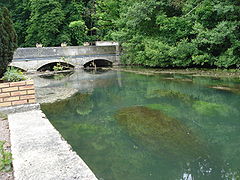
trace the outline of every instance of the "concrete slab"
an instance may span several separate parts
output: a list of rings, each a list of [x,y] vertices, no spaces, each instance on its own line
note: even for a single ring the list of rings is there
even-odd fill
[[[22,112],[26,111],[39,110],[40,108],[40,104],[36,103],[37,104],[27,104],[14,106],[4,107],[0,107],[0,113],[8,114]]]
[[[53,127],[49,121],[45,116],[40,110],[35,110],[26,112],[11,114],[8,117],[11,136],[11,141],[12,147],[14,174],[15,180],[84,180],[95,180],[97,179],[93,173],[85,163],[76,153],[72,151],[70,146],[61,136],[57,130]]]

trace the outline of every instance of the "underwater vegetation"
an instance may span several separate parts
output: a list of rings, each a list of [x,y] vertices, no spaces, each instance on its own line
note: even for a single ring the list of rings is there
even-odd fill
[[[240,172],[239,165],[240,159],[238,155],[240,151],[239,104],[238,94],[220,90],[216,90],[208,87],[226,84],[230,87],[238,88],[238,81],[224,80],[216,78],[193,77],[193,83],[184,83],[169,79],[163,80],[170,75],[149,76],[127,73],[121,73],[121,86],[118,79],[106,78],[93,81],[95,85],[92,93],[80,92],[67,99],[50,104],[42,104],[42,109],[55,127],[70,144],[73,148],[84,160],[96,175],[98,179],[111,180],[139,180],[178,179],[215,180],[239,179]],[[172,76],[176,79],[188,79],[188,76]]]
[[[166,104],[150,104],[144,105],[147,107],[151,109],[157,110],[161,110],[166,113],[173,114],[179,113],[177,108],[175,106],[168,104],[164,103]]]
[[[220,152],[214,152],[210,150],[212,145],[207,143],[204,138],[193,132],[183,123],[173,118],[169,117],[161,111],[142,106],[132,106],[134,107],[129,107],[119,110],[115,116],[116,119],[119,124],[136,143],[138,146],[143,147],[158,157],[162,159],[167,158],[169,163],[170,162],[179,167],[177,169],[190,173],[192,177],[202,179],[223,179],[219,176],[226,176],[228,170],[230,171],[221,158]]]
[[[42,106],[43,110],[44,111],[45,111],[52,114],[57,114],[60,112],[64,112],[70,114],[72,114],[70,113],[76,114],[76,113],[83,116],[87,115],[92,112],[93,107],[94,107],[93,103],[91,99],[91,95],[90,94],[76,93],[76,94],[69,98],[59,101],[55,102],[51,104],[44,104],[44,106]],[[66,108],[67,110],[69,112],[66,112]]]
[[[203,155],[206,151],[205,146],[201,139],[192,133],[191,130],[182,123],[176,119],[167,116],[162,112],[158,110],[151,109],[147,107],[139,106],[130,107],[119,110],[115,116],[118,122],[127,132],[133,138],[151,151],[158,155],[170,155],[170,158],[174,158],[191,157],[198,157]]]
[[[176,91],[170,90],[157,89],[148,91],[147,92],[146,98],[157,98],[161,97],[176,98],[186,103],[190,103],[194,100],[193,99],[192,97],[182,93]]]
[[[196,101],[193,105],[193,107],[198,113],[203,115],[212,116],[217,114],[223,116],[228,116],[231,111],[231,108],[227,105],[214,103],[202,101]]]

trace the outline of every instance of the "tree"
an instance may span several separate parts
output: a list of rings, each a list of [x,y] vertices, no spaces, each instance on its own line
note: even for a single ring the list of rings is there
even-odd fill
[[[122,57],[123,63],[130,64],[134,64],[153,67],[207,67],[236,68],[240,68],[240,18],[239,14],[240,8],[239,1],[233,0],[229,1],[219,0],[206,0],[202,1],[194,0],[150,0],[146,1],[142,0],[120,0],[117,8],[119,13],[118,17],[112,16],[114,21],[110,20],[108,11],[113,13],[117,10],[106,5],[112,1],[98,0],[98,5],[103,8],[98,8],[99,23],[106,23],[102,26],[105,28],[110,24],[113,31],[109,30],[108,31],[112,39],[121,42],[125,53]]]
[[[56,0],[32,0],[29,2],[31,2],[30,6],[31,14],[27,31],[26,42],[28,46],[33,46],[37,43],[41,43],[45,46],[54,46],[58,44],[61,44],[62,40],[60,35],[61,33],[60,28],[63,23],[64,19],[64,12],[62,11],[62,7],[60,2]]]
[[[15,30],[13,26],[13,23],[10,17],[10,15],[8,9],[4,7],[0,7],[0,76],[2,76],[4,72],[5,72],[8,65],[12,60],[14,51],[17,47],[17,36]]]

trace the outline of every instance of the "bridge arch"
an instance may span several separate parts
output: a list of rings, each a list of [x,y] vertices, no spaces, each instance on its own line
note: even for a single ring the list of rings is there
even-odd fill
[[[84,68],[91,67],[96,67],[94,66],[99,67],[111,67],[113,66],[113,62],[111,60],[103,58],[96,58],[94,59],[89,59],[89,60],[84,62],[83,66]]]
[[[28,70],[27,65],[26,67],[24,63],[15,62],[11,62],[8,66],[9,67],[13,67],[25,72],[29,71]]]
[[[12,67],[19,70],[23,72],[24,72],[28,71],[23,67],[17,65],[9,64],[11,65],[7,66],[11,68]]]
[[[37,67],[36,68],[37,71],[45,70],[49,70],[53,69],[53,67],[57,65],[59,62],[63,67],[68,68],[66,67],[73,68],[75,67],[75,65],[69,62],[67,62],[63,60],[59,60],[53,61],[52,60],[50,61],[39,63]]]

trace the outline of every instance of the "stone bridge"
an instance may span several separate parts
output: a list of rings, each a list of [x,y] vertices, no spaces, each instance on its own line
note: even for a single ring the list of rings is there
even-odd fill
[[[19,68],[25,71],[37,71],[43,67],[51,64],[55,64],[60,62],[71,66],[75,68],[82,68],[87,65],[93,62],[97,65],[104,66],[111,66],[118,65],[120,62],[119,50],[119,46],[69,46],[67,47],[54,47],[32,48],[19,48],[15,51],[12,63],[11,62],[10,66]]]

